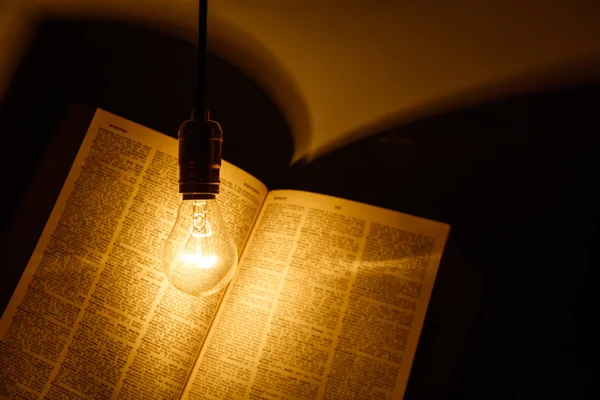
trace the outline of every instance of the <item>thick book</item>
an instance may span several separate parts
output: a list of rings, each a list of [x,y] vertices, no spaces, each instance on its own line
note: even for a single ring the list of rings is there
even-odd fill
[[[122,398],[191,399],[402,399],[449,229],[446,224],[336,197],[296,190],[270,190],[256,178],[224,160],[221,172],[221,192],[218,199],[240,255],[237,273],[228,287],[209,297],[192,297],[181,292],[169,283],[161,267],[162,250],[180,201],[178,190],[177,140],[104,111],[96,110],[43,230],[0,322],[0,398],[118,399]]]

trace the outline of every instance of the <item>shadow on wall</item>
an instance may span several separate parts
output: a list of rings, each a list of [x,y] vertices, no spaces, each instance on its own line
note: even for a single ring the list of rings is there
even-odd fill
[[[0,104],[0,129],[11,152],[2,161],[3,179],[4,192],[13,194],[2,198],[2,226],[6,222],[24,189],[52,133],[74,103],[81,103],[101,108],[171,136],[175,136],[180,123],[187,119],[194,105],[196,82],[196,46],[162,33],[113,21],[48,19],[41,21],[37,32]],[[260,178],[269,186],[277,184],[282,174],[289,166],[293,151],[293,143],[290,125],[271,97],[251,78],[229,62],[209,52],[207,62],[207,105],[214,119],[222,124],[225,137],[224,158]]]
[[[444,94],[440,94],[423,103],[413,102],[409,105],[378,119],[371,121],[363,126],[357,126],[346,132],[331,143],[315,149],[299,162],[309,162],[341,148],[352,146],[353,142],[359,141],[374,135],[389,131],[397,131],[399,127],[411,125],[415,122],[429,120],[440,120],[442,115],[463,115],[465,110],[477,109],[480,105],[538,96],[542,94],[552,94],[560,91],[567,87],[581,87],[600,80],[600,59],[596,56],[585,56],[577,59],[547,65],[501,78],[485,83],[477,84]],[[402,70],[397,70],[399,80],[403,79]],[[405,93],[399,92],[396,97],[401,98],[406,97]],[[456,132],[447,132],[449,136],[454,136]]]

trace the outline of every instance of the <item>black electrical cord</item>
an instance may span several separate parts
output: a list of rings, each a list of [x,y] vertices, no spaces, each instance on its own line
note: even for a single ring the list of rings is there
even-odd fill
[[[198,37],[197,60],[197,83],[196,96],[195,119],[205,119],[206,102],[205,99],[206,64],[207,42],[207,18],[208,0],[199,0],[198,17]]]

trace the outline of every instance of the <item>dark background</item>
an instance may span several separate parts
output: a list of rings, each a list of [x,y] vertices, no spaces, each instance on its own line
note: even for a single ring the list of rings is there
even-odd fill
[[[208,57],[208,107],[225,130],[224,158],[258,177],[271,188],[291,188],[309,190],[356,200],[449,223],[453,227],[437,279],[406,394],[406,399],[535,398],[545,396],[594,399],[596,360],[596,293],[600,208],[599,81],[565,85],[560,82],[533,93],[515,95],[417,120],[350,144],[309,163],[301,162],[289,169],[293,147],[290,127],[270,96],[238,68],[210,53]],[[31,251],[56,198],[66,169],[38,170],[43,159],[54,159],[68,169],[79,143],[52,147],[52,138],[74,104],[80,103],[104,109],[174,137],[179,124],[188,117],[195,95],[195,51],[193,45],[155,32],[104,21],[47,20],[42,23],[0,106],[0,131],[3,135],[1,225],[3,237],[0,308],[5,309],[25,265],[6,253]],[[47,174],[46,190],[35,193],[38,209],[24,225],[21,211],[28,210],[25,198],[35,178],[44,180]],[[26,232],[30,239],[14,244],[19,233]]]

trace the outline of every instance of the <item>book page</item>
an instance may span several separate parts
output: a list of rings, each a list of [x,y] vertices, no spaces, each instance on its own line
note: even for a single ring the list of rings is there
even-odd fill
[[[178,192],[177,140],[98,109],[91,124],[40,239],[0,323],[0,398],[83,398],[100,399],[123,398],[178,398],[222,296],[222,292],[205,298],[192,297],[180,292],[168,283],[161,266],[163,244],[173,224],[181,197]],[[256,179],[233,165],[223,162],[221,194],[218,198],[229,228],[241,253],[266,194],[266,187]]]
[[[184,398],[196,399],[283,398],[324,399],[402,399],[442,253],[449,231],[448,225],[338,198],[298,191],[271,191],[267,197],[240,263],[240,271],[228,289],[184,393]]]

